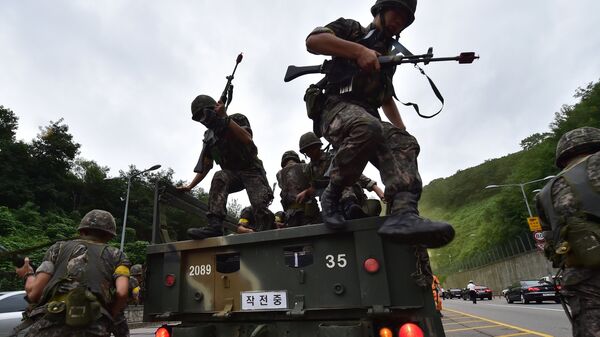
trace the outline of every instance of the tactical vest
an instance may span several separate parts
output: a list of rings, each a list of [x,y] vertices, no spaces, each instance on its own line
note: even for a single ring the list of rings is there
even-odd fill
[[[538,197],[541,204],[544,209],[547,220],[550,224],[554,251],[557,256],[549,256],[554,262],[559,261],[573,267],[600,268],[600,194],[592,188],[587,171],[589,157],[587,159],[564,171],[554,178],[543,188]],[[574,195],[579,210],[578,215],[583,219],[582,223],[573,223],[557,213],[553,205],[552,196],[552,187],[559,177],[563,177]]]
[[[380,107],[387,95],[394,96],[392,79],[397,67],[384,67],[378,72],[359,72],[352,76],[347,76],[344,72],[356,66],[353,61],[340,58],[333,58],[334,65],[331,73],[327,75],[326,93],[332,95],[339,95],[344,100],[361,106],[366,109],[369,113],[379,118],[378,108]],[[392,40],[374,29],[374,25],[370,25],[366,34],[362,39],[354,42],[359,43],[370,49],[377,51],[382,55],[389,55],[392,50]],[[339,68],[339,72],[335,71]]]
[[[62,243],[55,265],[55,269],[51,279],[44,289],[40,304],[45,304],[53,298],[60,295],[58,291],[60,284],[76,281],[88,289],[101,303],[106,309],[112,300],[107,291],[102,289],[102,282],[106,280],[112,280],[113,270],[109,270],[102,261],[102,254],[108,246],[105,244],[97,243],[81,240],[73,240]],[[76,280],[71,280],[67,275],[67,266],[73,253],[79,245],[84,245],[87,249],[86,253],[87,257],[87,263],[82,275],[82,279]]]

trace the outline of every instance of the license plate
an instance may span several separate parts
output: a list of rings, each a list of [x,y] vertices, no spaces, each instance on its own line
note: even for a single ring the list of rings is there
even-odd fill
[[[284,310],[288,309],[287,300],[287,291],[249,291],[241,292],[241,309],[253,311],[254,310]]]
[[[544,293],[543,296],[555,296],[555,294],[551,293]]]

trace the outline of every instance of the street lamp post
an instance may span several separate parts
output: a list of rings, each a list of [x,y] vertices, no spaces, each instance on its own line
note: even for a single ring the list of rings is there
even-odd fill
[[[127,191],[126,195],[124,215],[123,222],[121,240],[120,245],[120,249],[122,252],[124,247],[125,233],[126,225],[127,221],[128,209],[128,205],[130,192],[131,180],[135,177],[145,173],[151,171],[158,169],[162,166],[160,165],[155,165],[145,170],[132,174],[128,177],[127,187]]]
[[[529,217],[532,217],[532,213],[525,193],[524,186],[529,184],[554,178],[556,176],[552,175],[551,175],[544,178],[534,180],[523,183],[504,184],[500,185],[496,185],[494,184],[486,186],[485,189],[504,187],[516,186],[520,187],[523,196],[527,209]]]

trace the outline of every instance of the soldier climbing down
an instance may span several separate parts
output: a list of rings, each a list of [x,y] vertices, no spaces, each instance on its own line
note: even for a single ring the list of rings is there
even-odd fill
[[[407,174],[397,162],[385,141],[385,136],[378,110],[381,106],[385,115],[395,127],[401,130],[405,128],[394,100],[395,95],[392,80],[396,67],[381,68],[377,56],[390,54],[400,33],[413,22],[417,0],[377,0],[371,11],[375,19],[367,28],[363,28],[357,21],[341,18],[325,26],[314,29],[305,40],[308,52],[333,56],[334,62],[354,62],[363,70],[354,76],[337,78],[334,74],[327,74],[324,90],[325,97],[320,108],[312,108],[319,113],[317,128],[332,145],[336,151],[329,183],[323,194],[321,202],[324,222],[333,229],[345,228],[345,220],[340,202],[344,187],[353,185],[357,180],[369,161],[379,169],[385,189],[385,199],[390,203],[393,212],[384,222],[379,233],[407,244],[420,244],[431,248],[444,246],[454,238],[454,230],[450,224],[421,218],[417,209],[419,193],[406,193],[408,181],[404,181]]]

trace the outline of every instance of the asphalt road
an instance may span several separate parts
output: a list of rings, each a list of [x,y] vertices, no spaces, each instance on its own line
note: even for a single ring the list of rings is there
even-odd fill
[[[524,304],[518,303],[508,304],[504,299],[484,300],[478,300],[477,304],[459,299],[443,300],[443,316],[442,320],[447,337],[486,337],[490,336],[501,337],[517,336],[522,337],[540,336],[545,337],[568,337],[572,336],[569,322],[560,304],[547,302],[540,304]],[[156,327],[131,329],[131,336],[142,337],[153,337]]]
[[[535,336],[543,336],[566,337],[572,336],[570,324],[560,304],[550,302],[525,304],[517,302],[509,305],[504,299],[484,300],[478,300],[477,304],[459,299],[453,299],[443,301],[443,322],[447,337],[504,336],[520,336],[524,337]]]

